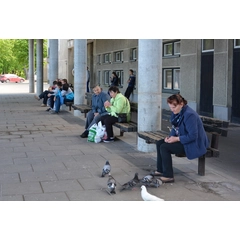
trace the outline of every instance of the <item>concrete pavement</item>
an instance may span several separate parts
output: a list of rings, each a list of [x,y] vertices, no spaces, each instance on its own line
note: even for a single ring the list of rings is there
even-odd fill
[[[155,169],[156,161],[156,153],[145,153],[137,151],[136,140],[136,133],[125,133],[123,137],[119,137],[112,143],[90,143],[78,136],[84,131],[85,120],[83,116],[77,117],[67,110],[63,111],[57,115],[49,114],[44,107],[40,107],[41,102],[34,99],[34,94],[24,93],[20,94],[0,94],[0,200],[5,201],[84,201],[142,201],[139,187],[131,191],[119,191],[121,185],[133,178],[135,172],[139,172],[139,177],[145,176],[151,169]],[[175,184],[165,184],[157,188],[148,189],[149,192],[167,201],[233,201],[240,200],[240,157],[239,140],[240,126],[231,124],[227,138],[221,137],[220,142],[220,158],[206,158],[206,176],[197,176],[197,160],[190,161],[185,158],[173,157],[175,176]],[[112,167],[112,175],[117,181],[117,193],[110,196],[106,191],[107,177],[100,178],[102,167],[108,159]],[[119,136],[119,129],[114,128],[115,135]]]

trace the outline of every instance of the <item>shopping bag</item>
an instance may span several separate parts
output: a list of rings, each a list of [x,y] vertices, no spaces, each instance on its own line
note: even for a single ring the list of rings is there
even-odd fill
[[[106,129],[105,126],[102,126],[102,122],[100,120],[98,124],[99,125],[97,125],[95,138],[94,142],[95,140],[95,143],[98,143],[102,141],[102,137],[104,136],[105,130]]]
[[[92,125],[89,130],[87,141],[90,142],[95,142],[95,138],[97,131],[97,126],[98,126],[96,123]]]

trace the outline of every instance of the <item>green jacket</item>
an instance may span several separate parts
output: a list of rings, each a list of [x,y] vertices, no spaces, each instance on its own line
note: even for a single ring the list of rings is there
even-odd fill
[[[110,103],[113,105],[111,106],[106,108],[107,112],[109,112],[111,116],[113,116],[118,117],[117,113],[127,113],[127,121],[129,122],[131,117],[130,114],[130,104],[128,100],[125,96],[120,93],[118,93],[115,98],[111,98]]]

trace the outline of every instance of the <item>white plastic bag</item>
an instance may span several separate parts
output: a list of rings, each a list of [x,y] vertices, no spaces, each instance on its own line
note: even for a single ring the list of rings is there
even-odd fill
[[[94,141],[96,143],[98,143],[102,141],[102,137],[104,136],[105,130],[105,126],[102,126],[102,122],[100,120],[99,122],[96,129],[96,133]]]
[[[97,128],[98,126],[96,123],[92,125],[89,130],[88,137],[87,141],[90,142],[95,142],[95,137],[97,132]]]

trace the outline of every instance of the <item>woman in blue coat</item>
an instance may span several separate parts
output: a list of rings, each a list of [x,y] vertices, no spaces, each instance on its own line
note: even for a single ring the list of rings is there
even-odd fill
[[[167,183],[174,182],[174,177],[172,163],[172,158],[171,154],[185,154],[187,158],[191,160],[199,157],[205,154],[209,145],[209,141],[204,129],[201,119],[197,113],[187,105],[187,101],[179,94],[174,94],[167,99],[167,102],[172,113],[171,118],[172,128],[169,136],[163,140],[157,141],[156,145],[157,151],[157,170],[151,174],[156,176],[160,176],[161,181]]]

